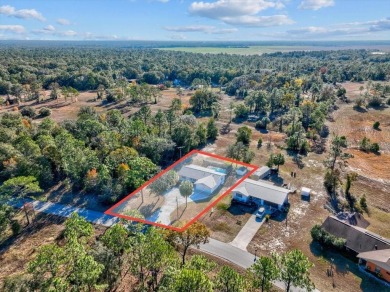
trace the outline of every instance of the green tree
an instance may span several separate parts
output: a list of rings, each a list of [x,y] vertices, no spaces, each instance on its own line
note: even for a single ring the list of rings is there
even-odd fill
[[[3,183],[0,187],[0,201],[10,199],[8,198],[13,197],[22,198],[24,205],[24,210],[25,214],[28,224],[30,224],[30,220],[27,209],[26,204],[26,196],[30,194],[41,192],[43,190],[39,186],[36,178],[32,176],[20,176],[13,178],[9,179]]]
[[[157,195],[161,195],[171,188],[177,184],[179,180],[179,176],[176,171],[172,170],[170,170],[165,174],[160,177],[149,185],[149,189],[154,193]]]
[[[202,146],[206,144],[207,140],[207,130],[204,123],[199,123],[195,133],[196,134],[197,142],[198,140],[198,145],[200,145]]]
[[[186,206],[187,208],[187,203],[188,197],[192,194],[194,190],[193,185],[190,181],[184,180],[180,185],[179,189],[181,196],[185,197],[186,201]]]
[[[212,283],[208,277],[201,271],[184,268],[177,272],[173,277],[173,279],[168,287],[167,291],[178,292],[209,292],[213,291],[212,287],[213,287]]]
[[[346,159],[350,156],[346,155],[343,151],[344,150],[342,149],[347,147],[347,141],[345,136],[340,136],[334,135],[331,141],[331,144],[328,159],[324,162],[325,166],[329,168],[333,171],[335,168],[338,159]]]
[[[225,292],[239,292],[246,291],[247,285],[248,284],[245,277],[244,277],[235,271],[235,270],[228,266],[223,266],[219,272],[216,277],[215,286],[215,287],[218,291]]]
[[[310,279],[310,275],[309,270],[314,266],[303,253],[299,250],[296,249],[285,253],[281,255],[276,255],[275,257],[278,268],[280,272],[278,278],[285,283],[286,288],[286,292],[290,291],[292,286],[306,289],[307,291],[311,291],[314,289],[314,285]]]
[[[276,280],[279,275],[277,266],[274,259],[268,257],[262,256],[257,259],[257,261],[250,267],[249,271],[252,279],[253,287],[262,289],[260,291],[270,291],[272,287],[272,281]]]
[[[197,246],[207,243],[210,235],[210,232],[204,224],[199,222],[195,222],[184,231],[180,232],[172,230],[166,230],[165,237],[168,242],[178,249],[181,254],[182,258],[182,266],[186,265],[185,264],[185,259],[188,249],[193,245]]]
[[[285,161],[284,155],[281,153],[279,153],[273,156],[273,164],[277,166],[277,170],[279,171],[279,169],[280,165],[284,165]]]
[[[378,121],[377,121],[373,124],[373,128],[376,130],[379,130],[380,126],[380,122]]]
[[[216,127],[214,118],[210,118],[207,124],[207,138],[213,140],[213,141],[217,138],[218,134],[218,128]]]
[[[64,237],[69,241],[77,241],[86,242],[93,235],[94,231],[92,224],[86,221],[87,220],[83,217],[82,217],[75,212],[65,221]]]
[[[252,130],[248,127],[247,126],[243,126],[243,127],[238,128],[236,136],[236,143],[241,142],[245,145],[248,146],[250,143],[252,134]]]

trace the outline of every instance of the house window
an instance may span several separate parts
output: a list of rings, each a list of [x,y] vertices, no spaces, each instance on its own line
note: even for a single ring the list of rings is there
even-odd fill
[[[375,273],[380,273],[381,269],[379,267],[375,267]]]

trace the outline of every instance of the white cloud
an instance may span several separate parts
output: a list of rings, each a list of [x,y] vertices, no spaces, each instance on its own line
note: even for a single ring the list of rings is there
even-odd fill
[[[173,26],[163,27],[164,30],[175,32],[201,32],[211,34],[226,34],[233,33],[238,31],[238,29],[234,28],[220,29],[213,26],[201,25],[191,25],[189,26]]]
[[[51,25],[49,25],[45,27],[44,26],[43,30],[50,31],[55,31],[55,27]]]
[[[163,27],[164,29],[168,31],[179,32],[207,32],[212,30],[216,28],[212,26],[196,25],[192,25],[194,26],[171,26]]]
[[[222,19],[225,23],[233,25],[247,26],[252,27],[265,27],[285,25],[292,24],[295,22],[288,17],[289,16],[283,15],[261,16],[243,15],[245,16],[235,17],[226,17]]]
[[[319,10],[319,9],[327,7],[334,6],[334,0],[303,0],[299,6],[300,9]]]
[[[227,24],[235,25],[259,27],[285,25],[295,23],[286,15],[259,16],[258,13],[269,8],[279,9],[284,8],[284,4],[280,1],[262,0],[220,0],[213,2],[193,2],[189,8],[189,14],[219,20],[220,20]]]
[[[220,19],[226,17],[232,17],[246,15],[254,15],[258,13],[263,10],[276,6],[276,3],[274,2],[262,0],[243,0],[239,1],[235,0],[217,0],[219,1],[208,3],[210,2],[193,2],[189,9],[190,14],[216,19]]]
[[[0,14],[13,17],[24,19],[34,19],[42,21],[46,20],[45,19],[41,13],[34,9],[23,9],[17,10],[13,7],[9,5],[3,5],[5,6],[0,6]]]
[[[0,25],[0,31],[9,32],[14,33],[21,34],[25,32],[25,28],[21,25]]]
[[[61,25],[70,25],[71,23],[70,21],[64,18],[58,18],[56,22]]]
[[[335,24],[327,27],[315,26],[303,27],[295,29],[288,30],[284,32],[269,34],[261,34],[264,36],[287,39],[325,39],[353,37],[364,37],[375,36],[375,34],[382,32],[390,32],[390,17],[388,18],[363,22],[343,23]]]

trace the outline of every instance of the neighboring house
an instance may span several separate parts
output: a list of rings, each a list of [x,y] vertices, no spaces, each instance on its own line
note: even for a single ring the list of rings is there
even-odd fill
[[[217,171],[211,168],[207,168],[193,164],[182,167],[178,173],[180,177],[180,180],[188,180],[194,183],[194,187],[195,191],[197,191],[210,194],[214,192],[217,188],[225,182],[225,178],[226,174]]]
[[[381,250],[377,250],[365,252],[358,254],[357,256],[359,259],[359,264],[369,271],[375,274],[380,278],[390,283],[390,249],[385,249]]]
[[[245,203],[255,202],[259,205],[263,205],[265,204],[279,209],[282,209],[284,205],[288,203],[288,195],[290,192],[290,190],[276,186],[270,184],[262,181],[257,181],[250,179],[246,179],[233,190],[233,200]]]
[[[337,237],[342,238],[346,240],[346,248],[358,254],[364,252],[379,250],[390,249],[390,240],[382,237],[374,233],[370,232],[363,228],[349,224],[346,220],[341,220],[333,216],[329,216],[324,222],[321,227],[326,231],[331,234]]]
[[[269,176],[271,172],[270,168],[267,166],[262,166],[261,168],[255,171],[251,177],[252,178],[255,180],[258,180],[263,179]]]

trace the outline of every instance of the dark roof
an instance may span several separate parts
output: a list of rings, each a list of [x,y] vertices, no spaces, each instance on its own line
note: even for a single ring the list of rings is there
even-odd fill
[[[363,228],[367,228],[370,224],[360,213],[356,212],[352,213],[345,212],[341,212],[336,215],[336,216],[339,220],[344,221],[344,222],[354,226],[357,226]]]
[[[358,253],[369,251],[386,249],[390,249],[390,240],[382,237],[374,233],[370,232],[363,228],[351,225],[333,216],[329,216],[322,225],[322,228],[331,234],[337,237],[344,238],[346,241],[346,247]]]

